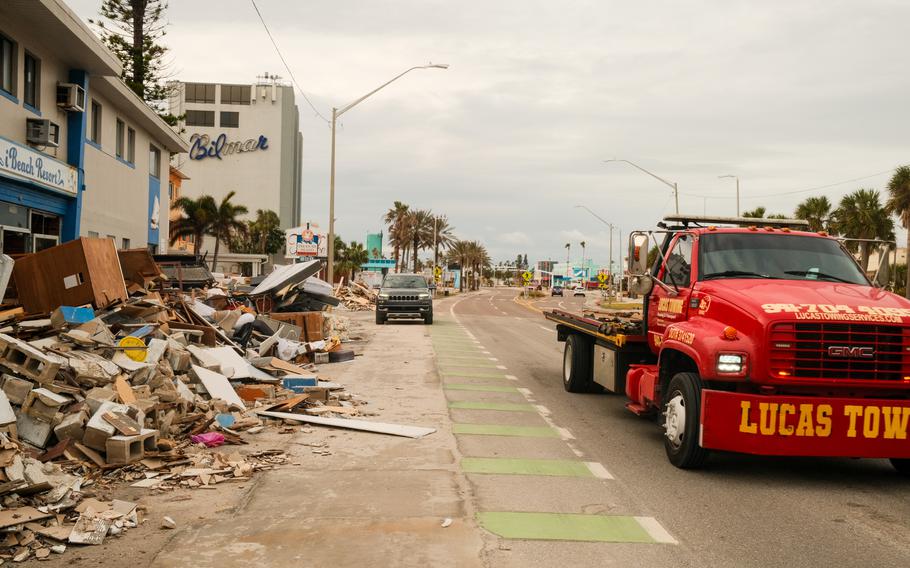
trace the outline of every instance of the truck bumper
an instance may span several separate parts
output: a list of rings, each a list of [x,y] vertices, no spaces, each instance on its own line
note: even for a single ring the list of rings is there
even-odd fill
[[[703,448],[753,454],[772,455],[883,458],[910,458],[910,400],[891,400],[750,395],[705,389],[702,393],[700,421],[700,443]]]

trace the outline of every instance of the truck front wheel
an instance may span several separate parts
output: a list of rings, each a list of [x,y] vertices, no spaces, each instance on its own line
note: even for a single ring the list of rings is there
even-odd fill
[[[592,388],[592,368],[593,354],[590,340],[577,334],[570,334],[566,340],[564,350],[563,375],[563,383],[566,391],[574,393],[590,392]]]
[[[664,443],[667,456],[670,462],[677,467],[684,469],[698,468],[704,464],[710,453],[699,445],[699,428],[700,404],[702,385],[700,377],[697,373],[686,372],[675,374],[669,383],[663,409],[663,424],[665,431]]]
[[[905,476],[910,476],[910,459],[891,458],[890,461],[893,467],[901,474]]]

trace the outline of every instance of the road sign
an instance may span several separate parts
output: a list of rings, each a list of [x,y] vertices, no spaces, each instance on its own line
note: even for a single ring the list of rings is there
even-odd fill
[[[529,271],[525,271],[522,275],[522,277],[526,283],[531,281],[533,277],[533,274]]]
[[[442,268],[439,266],[435,266],[433,270],[434,274],[437,280],[441,277],[442,273]]]
[[[609,286],[606,282],[602,281],[601,282],[599,285],[599,288],[606,290]]]
[[[597,274],[597,277],[599,282],[604,283],[608,278],[608,277],[607,273],[601,272]]]

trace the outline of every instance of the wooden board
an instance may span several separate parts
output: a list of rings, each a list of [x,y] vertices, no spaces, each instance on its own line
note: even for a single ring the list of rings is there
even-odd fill
[[[281,412],[265,411],[256,411],[257,415],[297,421],[306,423],[336,427],[413,438],[419,438],[435,432],[435,428],[401,425],[342,418],[332,418],[312,416]]]
[[[137,399],[134,392],[122,375],[118,375],[115,379],[114,383],[114,387],[122,404],[133,404],[137,402]]]
[[[1,529],[48,518],[54,515],[50,513],[43,513],[32,507],[21,507],[17,508],[0,510],[0,529]]]
[[[274,356],[269,363],[269,366],[296,375],[305,375],[309,374],[304,368],[282,360]]]
[[[105,421],[114,426],[117,431],[122,435],[127,436],[135,436],[141,434],[141,427],[136,421],[121,413],[107,412],[102,415],[102,417]]]

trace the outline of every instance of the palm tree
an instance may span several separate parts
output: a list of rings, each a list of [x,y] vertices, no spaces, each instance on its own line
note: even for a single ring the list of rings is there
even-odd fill
[[[896,169],[887,187],[889,194],[889,198],[885,205],[887,212],[892,215],[896,215],[900,218],[902,226],[908,230],[908,239],[910,239],[910,167],[906,166],[902,166]],[[904,282],[910,282],[910,261],[907,264],[907,278]],[[905,296],[910,299],[910,284],[905,287]],[[908,248],[910,248],[910,240],[908,240]]]
[[[809,224],[810,230],[817,232],[829,230],[829,223],[832,211],[832,205],[826,196],[809,197],[798,205],[794,214],[794,218],[806,220]]]
[[[407,214],[405,224],[407,237],[413,257],[413,266],[415,273],[417,270],[419,251],[432,245],[433,227],[433,214],[428,210],[413,210]]]
[[[766,207],[760,206],[750,211],[743,212],[741,216],[748,218],[764,218],[766,211]]]
[[[585,266],[586,241],[582,241],[581,240],[580,245],[582,249],[582,268],[583,280],[587,281],[587,272]]]
[[[490,258],[484,246],[476,241],[467,242],[468,256],[468,260],[472,268],[472,290],[478,289],[483,268],[490,266],[491,262]]]
[[[216,264],[221,240],[228,243],[235,234],[247,234],[247,225],[237,217],[247,213],[248,209],[244,206],[231,203],[231,199],[236,195],[236,191],[230,191],[215,208],[212,214],[212,219],[208,234],[216,238],[212,261],[212,271],[216,270]]]
[[[407,240],[404,234],[404,222],[405,218],[409,212],[409,206],[399,201],[395,201],[392,208],[388,210],[384,217],[384,221],[389,227],[389,235],[390,243],[393,247],[395,264],[395,272],[399,272],[399,260],[402,246]]]
[[[284,235],[281,232],[280,228],[281,224],[280,219],[277,213],[271,210],[266,210],[258,209],[256,212],[256,218],[248,223],[248,229],[257,251],[261,254],[275,254],[280,250]]]
[[[870,189],[860,189],[843,197],[837,210],[833,213],[832,225],[838,233],[852,239],[871,239],[894,240],[894,223],[889,214],[882,205],[877,191]],[[867,270],[871,247],[871,243],[863,242],[858,244],[861,254],[861,266],[863,270]],[[847,242],[847,248],[855,252],[857,248],[857,242]]]
[[[456,241],[453,233],[454,229],[450,224],[446,215],[439,215],[434,217],[434,267],[439,265],[439,256],[440,249],[447,250]]]
[[[341,254],[341,267],[344,274],[349,274],[349,280],[353,280],[354,276],[361,266],[369,260],[369,254],[362,244],[352,240],[343,250]]]
[[[194,255],[199,256],[204,236],[208,234],[213,220],[213,215],[216,208],[214,200],[211,196],[203,195],[196,199],[181,197],[175,201],[174,208],[181,210],[182,216],[170,223],[170,244],[173,245],[178,239],[191,236],[194,238]]]

